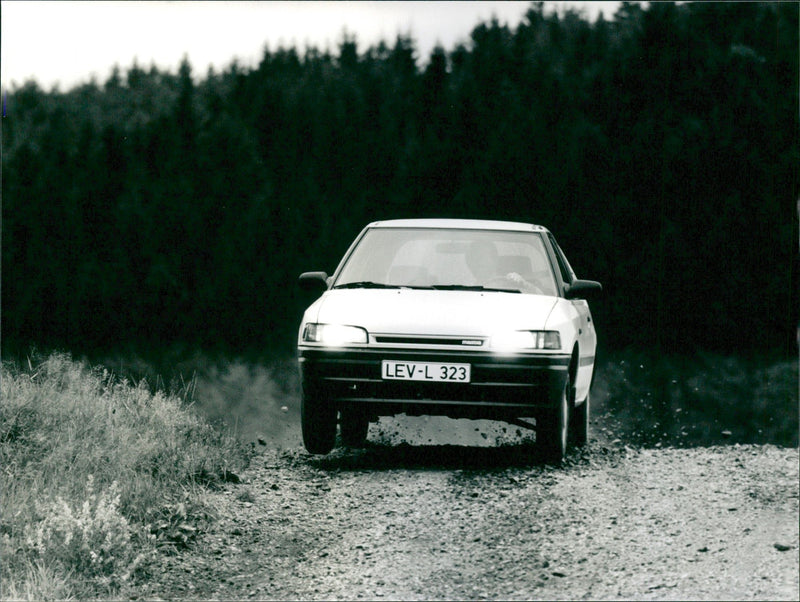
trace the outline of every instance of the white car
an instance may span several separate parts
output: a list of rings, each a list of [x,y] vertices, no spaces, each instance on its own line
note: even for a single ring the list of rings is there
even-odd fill
[[[550,231],[541,226],[513,222],[442,219],[376,221],[366,226],[349,248],[332,277],[323,272],[306,272],[299,277],[302,288],[319,288],[322,294],[305,312],[299,329],[298,355],[302,387],[302,431],[305,448],[312,454],[326,454],[335,446],[338,421],[343,444],[357,447],[365,442],[370,421],[398,414],[498,420],[536,430],[536,442],[547,460],[560,462],[570,443],[585,444],[588,435],[590,391],[593,376],[596,345],[595,328],[586,298],[602,289],[598,282],[577,279]]]

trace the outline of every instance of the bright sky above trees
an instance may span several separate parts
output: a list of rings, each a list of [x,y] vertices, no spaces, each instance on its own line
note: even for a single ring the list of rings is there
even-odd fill
[[[136,60],[140,67],[147,68],[153,63],[161,69],[175,70],[183,57],[187,56],[196,76],[203,76],[210,65],[221,71],[236,57],[242,65],[257,65],[265,45],[274,50],[281,45],[303,49],[306,45],[334,49],[345,32],[356,37],[360,52],[384,39],[390,44],[398,34],[409,35],[417,42],[418,59],[425,61],[437,43],[449,49],[459,42],[467,41],[473,26],[495,15],[500,22],[515,27],[530,6],[530,2],[192,2],[141,1],[111,2],[59,1],[4,1],[2,5],[2,85],[7,88],[34,78],[45,89],[57,84],[64,89],[94,78],[104,82],[115,64],[126,70]],[[619,2],[545,2],[554,9],[573,6],[585,11],[593,20],[601,10],[607,19],[613,16]]]

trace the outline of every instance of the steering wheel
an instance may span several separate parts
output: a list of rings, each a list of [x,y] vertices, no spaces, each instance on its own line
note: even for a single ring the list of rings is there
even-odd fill
[[[504,275],[496,276],[492,278],[483,285],[489,288],[506,288],[509,284],[513,284],[518,290],[527,289],[533,289],[531,292],[542,294],[543,291],[536,285],[525,280],[520,275],[521,281],[518,281],[510,277],[511,273]]]
[[[496,288],[500,285],[508,285],[509,283],[518,284],[514,280],[510,278],[506,275],[500,276],[495,276],[483,284],[488,288]]]

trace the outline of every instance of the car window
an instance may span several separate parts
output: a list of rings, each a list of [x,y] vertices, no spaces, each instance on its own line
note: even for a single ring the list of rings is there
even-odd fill
[[[567,260],[552,234],[548,234],[554,250],[559,268],[562,278],[565,283],[571,283],[575,278],[573,271]]]
[[[552,295],[556,295],[556,286],[550,263],[547,258],[541,234],[535,232],[447,229],[375,228],[367,231],[346,261],[334,284],[340,286],[355,282],[369,282],[397,286],[467,286],[484,285],[500,287],[501,279],[511,273],[517,274],[524,283],[531,283],[533,287],[520,286],[521,291]]]

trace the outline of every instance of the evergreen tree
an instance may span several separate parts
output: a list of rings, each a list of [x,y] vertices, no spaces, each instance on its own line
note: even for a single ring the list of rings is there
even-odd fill
[[[477,217],[538,222],[553,229],[580,275],[603,281],[607,294],[592,307],[607,347],[657,346],[664,350],[794,350],[797,321],[798,9],[797,3],[622,3],[613,19],[590,22],[578,11],[551,12],[534,2],[520,24],[478,23],[467,42],[449,50],[438,46],[422,61],[409,34],[358,52],[356,37],[346,32],[335,50],[266,48],[256,69],[237,64],[197,79],[186,57],[175,75],[152,67],[115,68],[106,83],[89,82],[66,92],[41,90],[34,81],[8,92],[3,130],[2,347],[61,346],[77,351],[181,343],[236,351],[275,345],[291,350],[304,297],[295,288],[296,275],[307,269],[332,270],[354,236],[370,220],[415,216]]]

